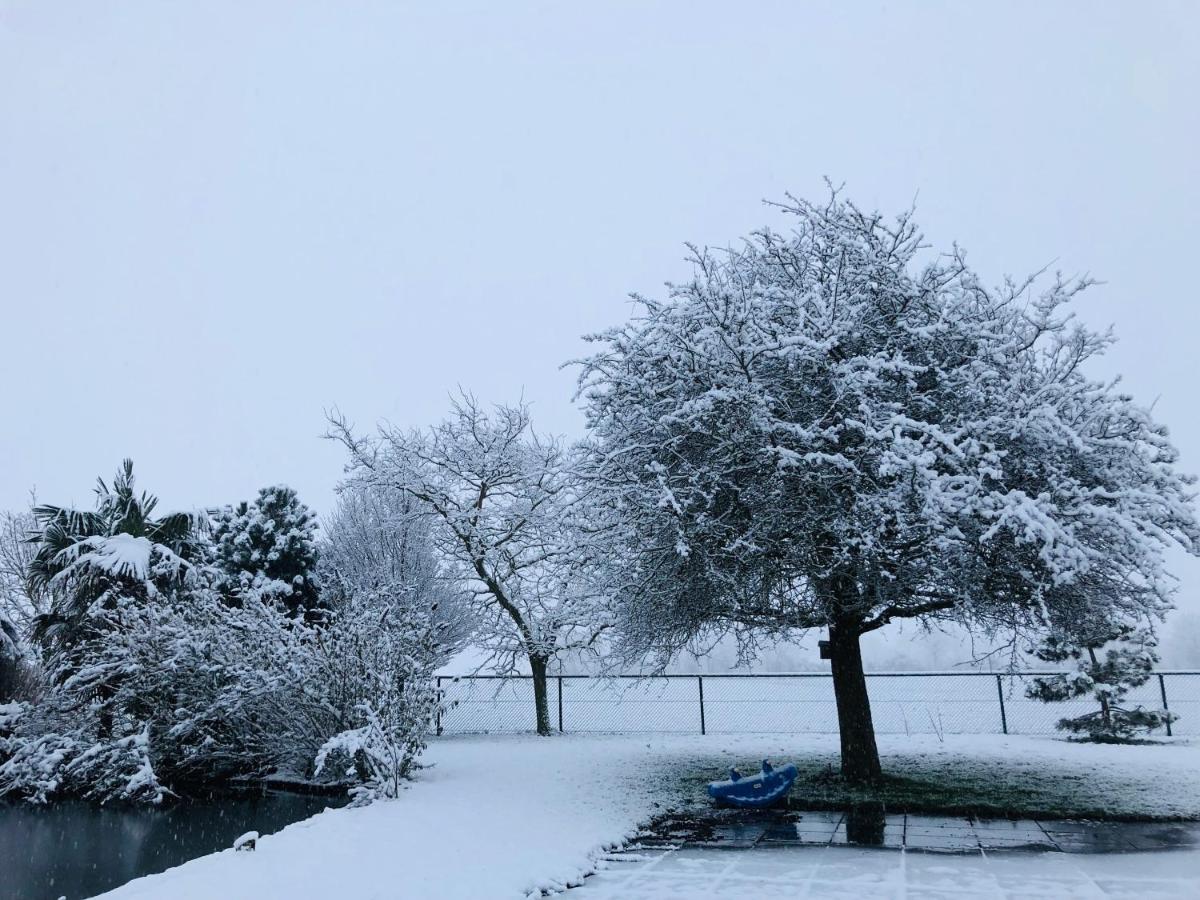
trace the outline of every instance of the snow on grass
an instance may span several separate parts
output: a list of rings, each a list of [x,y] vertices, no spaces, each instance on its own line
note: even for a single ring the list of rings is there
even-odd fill
[[[1046,736],[946,735],[944,742],[932,735],[887,735],[878,737],[886,782],[873,794],[892,808],[918,812],[954,812],[958,814],[1136,819],[1200,819],[1200,747],[1185,742],[1139,745],[1078,744]],[[834,735],[777,738],[775,758],[798,763],[802,774],[791,796],[813,808],[843,808],[849,800],[865,798],[837,783],[824,783],[808,778],[826,768],[838,766],[838,741]],[[697,755],[685,794],[703,803],[706,777],[700,771],[708,754]],[[754,762],[732,744],[722,754],[731,764],[748,766]]]
[[[504,735],[436,739],[424,760],[431,765],[401,797],[365,808],[330,810],[259,840],[255,852],[224,851],[133,882],[104,896],[115,898],[311,898],[338,896],[362,898],[513,898],[577,883],[596,867],[596,856],[635,832],[637,825],[665,809],[696,801],[697,775],[717,777],[733,762],[745,765],[764,757],[778,760],[835,758],[837,736],[791,735],[570,735],[547,738]],[[1090,800],[1107,798],[1126,811],[1200,817],[1200,748],[1182,743],[1165,746],[1074,745],[1047,738],[984,736],[886,736],[880,738],[885,767],[915,767],[927,776],[969,768],[1004,779],[1026,779],[1040,787],[1066,783]]]

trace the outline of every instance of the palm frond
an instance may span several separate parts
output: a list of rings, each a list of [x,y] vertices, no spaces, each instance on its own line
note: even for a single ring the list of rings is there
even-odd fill
[[[34,628],[39,639],[59,644],[84,627],[84,620],[96,603],[108,603],[115,594],[131,592],[154,595],[165,586],[151,583],[154,579],[179,580],[202,551],[200,536],[208,525],[203,512],[175,512],[156,520],[151,515],[158,501],[152,494],[136,494],[132,460],[125,459],[110,485],[102,479],[97,480],[95,511],[84,511],[46,504],[33,509],[37,530],[29,539],[38,547],[28,567],[29,582],[37,589],[54,589],[57,598],[49,615]]]

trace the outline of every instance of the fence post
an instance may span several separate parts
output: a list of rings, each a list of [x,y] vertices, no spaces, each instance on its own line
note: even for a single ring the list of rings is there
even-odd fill
[[[441,736],[443,732],[442,719],[442,710],[443,694],[441,686],[442,684],[442,676],[436,676],[436,683],[437,704],[436,711],[436,735]]]
[[[1169,716],[1169,710],[1164,675],[1158,672],[1158,678],[1160,686],[1160,690],[1164,712],[1168,712],[1168,717],[1166,723],[1166,732],[1167,736],[1172,736],[1172,731],[1171,722]]]
[[[561,674],[557,677],[558,701],[558,723],[560,733],[564,732],[563,731],[563,677]]]
[[[1008,735],[1008,730],[1001,675],[997,673],[996,680],[1000,709],[1002,728],[1003,734]]]
[[[702,735],[706,735],[705,709],[704,700],[704,684],[702,675],[697,675],[698,681],[700,708],[700,726]]]

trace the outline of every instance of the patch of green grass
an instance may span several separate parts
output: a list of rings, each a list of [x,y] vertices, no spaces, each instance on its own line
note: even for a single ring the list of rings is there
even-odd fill
[[[1019,766],[973,765],[967,759],[934,759],[922,756],[886,758],[884,778],[870,788],[848,785],[837,772],[837,757],[814,756],[795,760],[801,772],[787,802],[792,810],[843,810],[861,804],[882,804],[887,813],[937,814],[988,819],[1047,818],[1082,818],[1099,820],[1144,822],[1188,820],[1180,815],[1157,813],[1141,804],[1135,784],[1122,791],[1096,784],[1083,773],[1064,771],[1037,771]],[[706,783],[722,776],[712,773],[684,777],[683,793],[691,805],[708,805]]]
[[[861,804],[882,803],[886,811],[991,818],[1070,818],[1151,820],[1149,816],[1113,814],[1113,810],[1074,801],[1068,796],[1031,791],[1021,786],[989,779],[962,776],[935,779],[888,774],[872,787],[857,787],[846,784],[840,777],[829,778],[823,773],[809,774],[798,779],[790,798],[790,804],[798,809],[838,810]]]

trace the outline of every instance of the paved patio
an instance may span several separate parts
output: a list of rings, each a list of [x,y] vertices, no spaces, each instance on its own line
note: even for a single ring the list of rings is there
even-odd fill
[[[845,812],[708,810],[660,816],[623,851],[609,856],[600,872],[585,882],[580,899],[667,900],[719,897],[746,900],[775,897],[938,898],[1200,898],[1200,823],[1123,823],[1052,819],[998,820],[884,813],[877,808],[859,808]]]
[[[766,900],[770,898],[851,898],[901,900],[953,898],[1008,900],[1023,898],[1131,898],[1138,900],[1179,900],[1200,897],[1200,852],[1093,854],[978,850],[972,853],[893,852],[830,844],[808,847],[763,844],[738,853],[699,848],[622,853],[609,858],[604,869],[567,894],[580,900]]]

